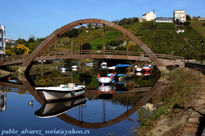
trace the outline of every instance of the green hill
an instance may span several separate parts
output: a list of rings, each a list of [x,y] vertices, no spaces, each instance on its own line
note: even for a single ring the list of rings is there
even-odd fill
[[[134,23],[122,26],[130,31],[134,34],[145,43],[146,43],[151,50],[156,53],[168,54],[186,57],[187,58],[195,58],[199,59],[200,55],[201,47],[200,42],[205,36],[205,27],[202,22],[197,21],[196,23],[192,21],[190,27],[181,26],[185,31],[184,33],[178,34],[176,32],[177,29],[173,23],[155,23],[154,26],[152,22]],[[78,35],[73,37],[69,37],[66,35],[61,36],[58,40],[54,42],[53,46],[48,50],[62,50],[65,48],[70,49],[73,44],[73,49],[78,50],[82,44],[83,49],[102,49],[105,42],[106,49],[126,50],[126,46],[122,46],[125,41],[127,40],[129,50],[142,51],[139,47],[134,44],[126,37],[119,31],[109,27],[105,27],[105,35],[103,33],[103,27],[94,28],[90,28],[82,27]],[[87,46],[88,48],[84,47]],[[104,35],[104,39],[103,36]]]

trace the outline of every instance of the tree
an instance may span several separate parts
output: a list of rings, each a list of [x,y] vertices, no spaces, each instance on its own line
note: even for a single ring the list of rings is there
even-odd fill
[[[30,37],[28,40],[28,43],[32,43],[36,41],[35,40],[34,37]]]
[[[129,46],[127,48],[129,49],[127,50],[134,51],[136,50],[136,46],[137,44],[135,42],[131,41],[129,41],[127,46]]]
[[[23,54],[28,54],[30,51],[30,49],[24,45],[22,44],[17,44],[19,45],[15,46],[14,51],[15,49],[15,53],[16,55]]]
[[[77,29],[72,29],[66,32],[62,35],[63,37],[68,36],[69,38],[73,38],[78,36],[79,34],[79,30]]]
[[[186,15],[186,20],[187,22],[191,21],[191,17],[188,15]]]
[[[97,49],[100,50],[104,47],[100,44],[98,46],[97,44]]]
[[[25,44],[23,45],[27,44],[27,41],[25,39],[19,38],[20,39],[16,40],[16,44]]]
[[[91,43],[86,43],[82,45],[82,50],[90,50],[92,48],[90,44]]]

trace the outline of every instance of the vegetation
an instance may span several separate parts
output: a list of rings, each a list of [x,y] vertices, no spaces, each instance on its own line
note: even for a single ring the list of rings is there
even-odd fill
[[[194,72],[190,72],[190,70],[184,69],[180,68],[182,69],[177,69],[167,75],[164,75],[169,83],[168,84],[162,92],[163,92],[162,96],[160,98],[159,102],[163,103],[153,114],[142,121],[142,125],[141,123],[143,129],[148,129],[152,126],[154,122],[160,118],[161,116],[166,115],[173,113],[179,112],[179,107],[184,107],[182,106],[186,104],[184,103],[188,103],[192,94],[193,93],[198,89],[196,88],[200,86],[198,80],[199,80],[199,76]]]
[[[179,25],[175,26],[175,24],[169,23],[161,23],[145,22],[139,23],[137,18],[131,18],[127,19],[123,19],[119,21],[113,21],[119,24],[130,31],[134,34],[145,43],[146,43],[151,50],[156,53],[176,55],[177,56],[182,56],[186,58],[200,59],[200,53],[201,47],[200,42],[205,36],[205,31],[204,22],[200,21],[192,21],[189,19],[187,23],[183,25]],[[126,50],[126,46],[129,50],[141,52],[142,51],[136,44],[123,34],[119,31],[109,27],[108,26],[102,27],[99,26],[94,28],[89,23],[88,27],[82,26],[83,27],[73,29],[60,36],[57,40],[53,42],[49,49],[45,50],[48,52],[54,50],[65,50],[63,49],[72,50],[79,50],[80,48],[86,50],[91,50],[89,49],[96,50],[104,49],[111,50]],[[18,39],[13,48],[8,46],[6,52],[7,55],[15,55],[17,54],[31,52],[37,47],[43,39],[33,39],[31,38],[26,41],[23,39]],[[25,52],[21,51],[18,53],[16,49],[14,49],[18,44],[21,44],[30,49]],[[177,34],[176,30],[181,28],[186,32]]]

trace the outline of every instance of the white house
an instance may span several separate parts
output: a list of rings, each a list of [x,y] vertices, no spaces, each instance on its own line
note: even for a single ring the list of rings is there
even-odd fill
[[[150,21],[155,20],[156,16],[151,10],[150,12],[148,12],[142,15],[142,20],[146,21]]]
[[[178,20],[181,22],[186,22],[186,19],[185,10],[174,10],[173,16],[175,21]]]

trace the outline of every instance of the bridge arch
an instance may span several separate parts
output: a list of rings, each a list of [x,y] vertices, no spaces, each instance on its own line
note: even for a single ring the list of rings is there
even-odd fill
[[[106,25],[116,29],[120,31],[125,35],[127,36],[132,40],[137,43],[137,44],[149,57],[157,66],[160,69],[164,67],[165,66],[162,62],[158,60],[154,53],[147,47],[147,45],[140,40],[133,34],[124,28],[116,24],[105,20],[99,19],[84,19],[76,21],[75,21],[63,26],[55,31],[51,34],[43,41],[40,44],[30,55],[31,56],[27,57],[19,70],[24,72],[28,70],[34,60],[35,59],[42,54],[42,52],[48,48],[58,37],[66,32],[71,29],[75,27],[83,24],[94,23]]]

